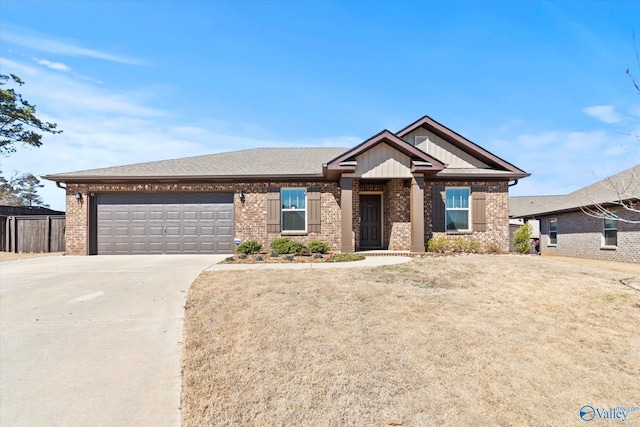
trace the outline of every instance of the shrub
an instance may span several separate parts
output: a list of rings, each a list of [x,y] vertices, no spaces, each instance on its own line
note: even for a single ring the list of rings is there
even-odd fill
[[[289,249],[287,253],[292,254],[300,255],[305,247],[302,243],[298,242],[291,241],[289,245]]]
[[[236,248],[237,252],[243,254],[247,255],[259,252],[262,246],[259,242],[254,240],[249,240],[251,241],[246,241],[242,243]]]
[[[467,241],[466,252],[471,253],[476,253],[481,251],[482,246],[480,242],[476,239],[472,238]]]
[[[247,254],[243,253],[241,253],[238,255],[238,259],[243,259],[241,260],[247,259]]]
[[[443,236],[435,238],[431,238],[427,243],[427,251],[432,252],[445,252],[451,249],[451,245],[449,241]]]
[[[311,253],[308,247],[303,245],[302,245],[300,249],[295,252],[297,256],[310,256],[311,254]]]
[[[532,231],[529,223],[525,223],[517,229],[514,233],[514,247],[515,251],[521,254],[529,254],[531,247],[531,235]]]
[[[270,257],[274,258],[279,256],[279,254],[277,252],[273,251],[270,253]]]
[[[483,248],[483,253],[492,254],[501,254],[504,252],[500,246],[500,245],[494,242],[491,242]]]
[[[457,237],[452,241],[454,242],[450,242],[450,247],[452,251],[457,252],[465,252],[466,247],[466,243],[464,239],[461,237]]]
[[[278,254],[287,254],[291,253],[291,244],[293,243],[290,239],[286,238],[279,238],[271,242],[270,247],[272,251]]]
[[[326,254],[330,249],[328,244],[324,242],[318,240],[314,240],[309,243],[308,247],[311,253],[313,253]]]

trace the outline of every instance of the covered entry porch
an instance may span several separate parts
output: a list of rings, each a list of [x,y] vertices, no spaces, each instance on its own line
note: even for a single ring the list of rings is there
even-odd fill
[[[341,213],[342,221],[341,252],[349,252],[367,250],[379,250],[424,252],[424,177],[416,176],[411,178],[367,179],[348,177],[341,177]]]

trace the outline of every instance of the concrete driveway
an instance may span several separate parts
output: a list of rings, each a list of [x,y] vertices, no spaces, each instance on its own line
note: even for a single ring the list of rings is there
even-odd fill
[[[206,255],[151,256],[49,257],[3,262],[0,268],[0,426],[174,426],[180,424],[180,358],[184,305],[189,285],[205,269],[225,257]]]

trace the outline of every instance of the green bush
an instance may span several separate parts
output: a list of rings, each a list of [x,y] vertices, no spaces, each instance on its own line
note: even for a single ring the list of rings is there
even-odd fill
[[[476,253],[481,251],[482,246],[480,242],[476,239],[472,238],[467,241],[466,252],[471,253]]]
[[[314,240],[309,243],[308,247],[311,253],[317,253],[324,254],[328,253],[330,249],[328,244],[324,242],[318,240]]]
[[[451,250],[451,245],[449,241],[443,236],[439,236],[441,237],[432,238],[428,241],[426,247],[427,251],[432,252],[445,252]]]
[[[236,249],[238,253],[249,255],[254,253],[259,252],[262,246],[259,242],[254,240],[249,240],[251,241],[246,241],[241,243]]]
[[[525,223],[525,224],[519,227],[514,233],[514,247],[515,251],[521,254],[529,254],[531,247],[531,235],[532,231],[531,227],[529,223]]]
[[[272,251],[278,254],[287,254],[291,253],[291,244],[293,243],[290,239],[286,238],[279,238],[271,242],[270,247]]]
[[[308,250],[303,244],[299,242],[291,241],[289,245],[289,250],[287,253],[299,255],[301,255],[305,248],[308,252]]]
[[[451,250],[455,252],[465,252],[466,246],[466,244],[465,240],[461,237],[456,237],[450,244]]]

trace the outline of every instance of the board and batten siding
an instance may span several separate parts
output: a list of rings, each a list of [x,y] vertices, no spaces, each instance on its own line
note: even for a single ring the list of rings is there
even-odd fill
[[[355,176],[361,178],[411,178],[411,159],[404,154],[384,143],[381,143],[356,157],[357,164]]]
[[[488,165],[482,162],[458,148],[431,132],[423,128],[419,128],[401,138],[452,168],[488,168]],[[416,142],[416,136],[420,137]]]

